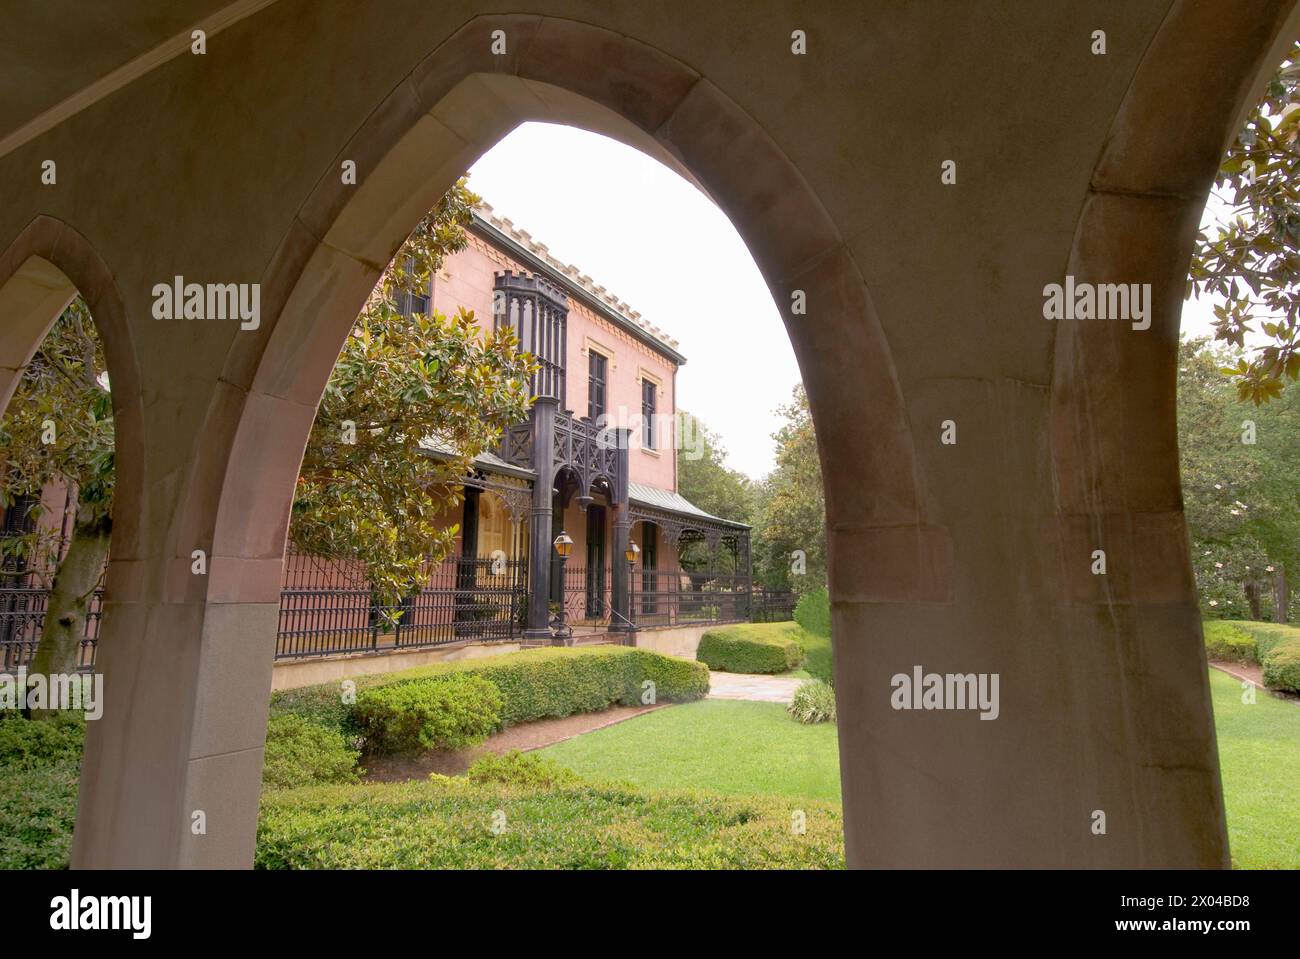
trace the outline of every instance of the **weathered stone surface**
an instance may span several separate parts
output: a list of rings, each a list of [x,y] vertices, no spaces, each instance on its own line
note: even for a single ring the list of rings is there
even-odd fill
[[[204,57],[174,42],[190,17],[134,18],[130,29],[104,30],[102,11],[26,13],[31,28],[0,42],[0,83],[17,93],[0,107],[0,377],[21,367],[74,286],[86,293],[105,339],[118,417],[119,502],[101,654],[109,708],[89,734],[74,855],[75,865],[247,866],[251,860],[274,621],[268,583],[283,545],[293,481],[315,406],[353,315],[417,216],[510,125],[529,118],[576,123],[634,143],[692,177],[737,223],[784,314],[794,288],[808,294],[808,313],[787,320],[818,424],[827,489],[848,862],[856,866],[1225,866],[1228,860],[1204,660],[1178,492],[1173,396],[1178,303],[1195,223],[1217,156],[1298,22],[1293,0],[1242,0],[1208,9],[1195,0],[1008,5],[992,18],[982,5],[920,0],[906,4],[784,5],[526,3],[523,14],[502,16],[483,3],[278,1],[211,33]],[[1066,276],[1152,283],[1152,329],[1044,320],[1042,289]],[[262,327],[152,319],[151,287],[178,274],[199,282],[262,282]],[[914,668],[1000,674],[1000,717],[891,709],[890,676]],[[1097,540],[1109,551],[1104,583],[1077,556]],[[167,47],[151,68],[115,75],[115,67]],[[190,549],[209,550],[209,576],[189,573]],[[1090,54],[1090,32],[1105,21],[1107,56]],[[957,421],[957,446],[940,446],[939,422]],[[807,31],[809,54],[790,54],[791,29]],[[1088,816],[1107,809],[1109,834],[1092,836]],[[58,161],[57,186],[39,183],[43,160]],[[217,10],[216,0],[185,5],[195,21]],[[208,812],[208,835],[191,833],[193,810]],[[358,184],[341,183],[340,163],[357,161]],[[957,185],[940,184],[943,161],[957,161]],[[507,53],[491,52],[492,30],[505,30]]]

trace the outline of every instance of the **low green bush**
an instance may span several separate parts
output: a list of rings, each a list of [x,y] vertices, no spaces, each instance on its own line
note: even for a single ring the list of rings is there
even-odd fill
[[[338,729],[346,735],[355,735],[357,731],[352,719],[352,705],[345,697],[345,692],[350,689],[354,692],[356,681],[352,681],[353,685],[346,687],[341,683],[335,683],[277,691],[271,695],[270,716],[291,714],[325,727]]]
[[[709,689],[709,674],[707,666],[699,662],[661,654],[648,650],[632,649],[629,664],[629,680],[627,693],[620,702],[625,705],[646,705],[655,703],[696,701],[705,697]]]
[[[1271,688],[1300,693],[1300,628],[1284,624],[1244,621],[1236,624],[1254,638],[1265,685]]]
[[[393,684],[364,690],[358,695],[353,717],[369,752],[377,754],[407,753],[423,749],[440,750],[462,749],[480,742],[499,726],[503,697],[496,686],[484,677],[461,673],[422,681]]]
[[[500,755],[490,754],[482,757],[470,766],[466,774],[470,782],[477,784],[496,784],[522,786],[534,788],[553,788],[577,783],[581,779],[573,771],[539,755],[513,750]]]
[[[0,720],[0,869],[67,869],[75,822],[81,758],[85,733],[84,714],[66,711],[41,720],[29,720],[16,713],[5,713]]]
[[[695,792],[662,792],[618,784],[577,781],[550,786],[505,782],[494,774],[477,783],[465,777],[434,776],[424,781],[312,787],[263,794],[254,866],[267,869],[843,869],[842,817],[838,805],[810,800],[754,796],[734,797]],[[794,811],[802,812],[803,831],[790,828]]]
[[[5,715],[0,720],[0,765],[9,769],[30,769],[67,761],[79,762],[85,737],[85,725],[84,714],[79,712],[58,712],[45,719],[31,721],[16,713]]]
[[[458,674],[481,676],[493,683],[502,695],[500,725],[505,727],[546,718],[557,718],[605,709],[613,705],[638,705],[644,702],[686,702],[702,698],[708,692],[708,671],[702,664],[641,649],[610,646],[584,649],[548,648],[451,663],[443,663],[360,680],[363,693],[370,688],[420,682]],[[648,699],[651,690],[646,681],[653,682],[653,700]]]
[[[66,869],[69,865],[71,844],[76,817],[80,760],[60,759],[49,764],[32,766],[24,769],[0,768],[0,869]],[[5,719],[0,726],[13,720]]]
[[[697,650],[697,659],[713,670],[738,673],[761,674],[783,673],[797,667],[804,658],[803,648],[792,634],[797,627],[790,623],[766,623],[762,624],[738,624],[708,630],[703,635]]]
[[[829,598],[826,586],[803,594],[797,602],[794,613],[794,619],[802,628],[813,635],[830,638],[831,634],[831,623]]]
[[[1293,642],[1280,644],[1264,657],[1262,664],[1264,684],[1270,688],[1300,693],[1300,642]]]
[[[263,784],[270,788],[290,788],[314,784],[356,782],[358,777],[357,763],[360,753],[338,729],[324,726],[293,714],[274,715],[269,719],[266,739]]]
[[[1207,658],[1214,660],[1253,664],[1258,664],[1258,657],[1255,638],[1248,632],[1233,622],[1224,620],[1204,621],[1203,628]]]
[[[836,705],[834,689],[826,683],[815,679],[803,683],[796,689],[791,702],[787,707],[787,712],[801,723],[810,724],[825,722],[836,722]]]

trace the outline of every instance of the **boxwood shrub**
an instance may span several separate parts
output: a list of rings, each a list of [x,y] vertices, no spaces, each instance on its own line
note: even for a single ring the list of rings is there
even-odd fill
[[[437,681],[452,675],[473,675],[489,680],[501,693],[500,727],[549,718],[557,718],[604,709],[614,705],[637,705],[647,702],[684,702],[700,699],[708,692],[708,671],[702,664],[636,648],[608,646],[583,649],[549,648],[450,663],[443,663],[359,680],[363,694],[370,688]],[[646,682],[653,682],[653,700]]]
[[[1224,620],[1205,621],[1203,628],[1207,658],[1222,661],[1253,664],[1258,664],[1258,658],[1255,638],[1235,623]]]
[[[1265,685],[1271,688],[1300,693],[1300,640],[1277,645],[1263,660],[1263,678]]]
[[[484,677],[461,673],[424,681],[380,686],[360,691],[353,712],[354,721],[364,740],[368,751],[377,754],[408,753],[423,749],[456,750],[478,744],[499,726],[503,697],[496,686]]]
[[[7,769],[30,769],[47,766],[64,761],[80,762],[85,735],[84,713],[68,711],[55,713],[47,719],[29,720],[18,714],[0,715],[0,765]]]
[[[466,777],[429,776],[429,780],[267,791],[261,805],[254,867],[264,869],[843,869],[842,814],[836,804],[771,796],[724,796],[692,791],[655,791],[622,784],[572,781],[564,775],[547,785],[545,769],[503,769],[508,763],[484,764]],[[505,832],[496,833],[489,827],[502,810],[507,814]],[[791,817],[796,808],[804,813],[805,830],[792,830]]]
[[[355,782],[358,778],[357,762],[360,753],[339,729],[325,726],[292,713],[271,716],[268,723],[262,784],[271,788],[288,788],[323,783]]]
[[[1237,625],[1254,638],[1265,685],[1271,688],[1300,693],[1300,628],[1290,625],[1244,621]]]
[[[768,624],[740,624],[710,629],[704,633],[697,650],[697,659],[713,670],[741,673],[762,674],[783,673],[795,668],[803,661],[804,649],[791,634],[792,623],[773,623]]]

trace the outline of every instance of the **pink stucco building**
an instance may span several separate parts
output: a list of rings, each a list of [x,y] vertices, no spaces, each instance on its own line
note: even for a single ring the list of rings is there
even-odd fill
[[[448,258],[423,297],[409,297],[400,307],[407,312],[470,310],[485,331],[508,323],[539,363],[530,418],[507,429],[499,448],[480,456],[465,482],[463,507],[446,518],[459,528],[454,555],[434,567],[429,580],[397,609],[376,608],[363,574],[341,562],[290,554],[284,566],[277,657],[283,659],[407,646],[417,647],[483,640],[570,641],[570,631],[627,635],[655,626],[749,618],[750,601],[749,527],[708,514],[688,502],[676,489],[677,457],[692,455],[677,416],[676,372],[685,361],[677,342],[575,267],[556,260],[545,247],[483,204],[475,212],[466,249]],[[6,562],[0,566],[0,652],[7,668],[29,659],[39,639],[51,570]],[[64,489],[43,490],[41,522],[56,533],[76,506]],[[32,496],[0,516],[0,527],[18,532],[30,524]],[[93,659],[99,604],[96,600],[87,627],[83,664]],[[561,538],[573,543],[562,563],[554,544]]]
[[[546,247],[483,204],[476,210],[466,249],[448,258],[431,284],[428,302],[409,304],[412,309],[471,310],[484,329],[508,324],[539,361],[531,420],[508,430],[499,451],[478,458],[479,475],[468,485],[459,546],[463,559],[519,561],[527,569],[528,634],[539,639],[562,602],[567,620],[619,632],[633,625],[704,618],[743,618],[747,613],[749,574],[748,527],[701,511],[676,490],[677,457],[692,454],[682,447],[676,403],[676,372],[685,361],[677,342],[577,268],[553,258]],[[562,575],[553,544],[563,534],[574,542]],[[682,570],[680,554],[692,545],[691,573]]]

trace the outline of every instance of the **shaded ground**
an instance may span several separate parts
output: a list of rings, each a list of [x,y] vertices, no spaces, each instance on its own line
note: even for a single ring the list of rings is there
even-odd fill
[[[363,757],[361,764],[366,770],[365,781],[394,782],[428,778],[428,774],[462,775],[476,759],[487,753],[501,754],[511,750],[528,751],[564,741],[573,737],[625,721],[648,712],[664,708],[667,704],[652,706],[617,706],[595,713],[585,713],[562,718],[543,720],[512,727],[494,735],[479,746],[455,752],[433,751],[416,756],[376,757]]]

